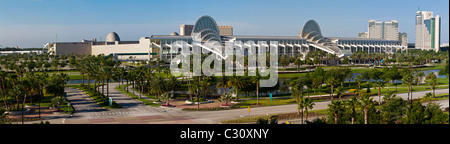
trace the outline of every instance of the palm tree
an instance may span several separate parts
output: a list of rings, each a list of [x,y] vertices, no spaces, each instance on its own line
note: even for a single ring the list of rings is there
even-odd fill
[[[330,92],[331,99],[333,99],[334,87],[334,86],[337,82],[336,78],[334,77],[333,70],[331,70],[327,72],[327,78],[325,82],[331,86],[331,94]]]
[[[356,82],[357,80],[358,84],[358,96],[361,97],[361,83],[363,80],[363,79],[361,75],[357,75],[355,79]]]
[[[219,88],[223,88],[223,94],[225,94],[226,89],[229,88],[228,81],[229,81],[227,76],[221,76],[223,77],[219,77],[217,82],[217,86],[215,87]]]
[[[301,118],[301,124],[303,124],[303,110],[306,106],[304,102],[303,97],[300,97],[299,100],[298,104],[298,108],[297,109],[299,110],[298,114],[300,114]]]
[[[417,85],[420,85],[421,82],[423,77],[425,76],[424,72],[419,72],[419,74],[418,72],[416,76],[418,80],[417,82]]]
[[[170,76],[167,82],[167,86],[169,90],[170,89],[172,92],[173,93],[174,93],[174,89],[175,90],[181,86],[180,82],[178,82],[177,78],[174,76]]]
[[[239,100],[238,95],[238,89],[242,88],[244,87],[244,83],[241,78],[237,76],[233,76],[228,82],[228,86],[233,87],[235,88],[236,94],[235,92],[236,96],[236,100]]]
[[[332,101],[331,104],[328,105],[330,111],[334,113],[335,123],[336,125],[338,122],[338,116],[339,112],[343,110],[342,106],[343,106],[341,101],[339,100],[335,101]]]
[[[160,100],[160,94],[164,93],[165,88],[166,90],[166,84],[165,86],[164,80],[163,78],[159,76],[155,76],[151,83],[153,93],[156,94],[156,95],[155,99],[157,96],[158,100],[159,102]]]
[[[340,87],[336,89],[335,93],[339,98],[339,100],[341,100],[341,96],[342,96],[344,92],[342,87]]]
[[[438,85],[438,83],[436,75],[432,72],[431,72],[427,75],[426,79],[427,78],[432,90],[433,90],[433,98],[435,98],[435,93],[436,85]]]
[[[106,66],[107,67],[102,67],[99,69],[99,73],[104,80],[106,80],[107,89],[107,93],[106,98],[109,98],[109,81],[114,78],[115,78],[116,74],[114,69],[112,67]]]
[[[258,69],[256,69],[257,73],[256,71],[256,76],[252,77],[252,83],[256,84],[256,88],[257,92],[256,91],[257,99],[257,105],[259,105],[259,85],[261,77],[258,72]]]
[[[406,84],[408,88],[408,96],[407,100],[409,100],[410,96],[411,89],[410,85],[412,84],[413,77],[411,73],[410,72],[406,72],[403,76],[402,80],[404,84]],[[412,100],[412,95],[411,97],[411,102]]]
[[[377,86],[379,90],[378,91],[379,100],[379,104],[381,104],[381,90],[383,86],[384,88],[384,83],[380,81],[377,81],[375,84],[376,88]]]
[[[356,107],[357,107],[361,104],[357,98],[355,97],[351,97],[351,98],[345,101],[344,103],[352,109],[352,111],[351,118],[352,116],[351,124],[354,124],[356,111]]]
[[[304,98],[303,101],[305,108],[306,116],[306,120],[308,120],[308,111],[309,109],[313,109],[314,105],[315,105],[312,100],[311,98]]]
[[[225,101],[226,105],[227,106],[228,106],[228,102],[232,97],[231,93],[227,92],[229,93],[225,93],[218,99],[220,103],[221,102]]]
[[[360,100],[361,101],[361,105],[360,105],[364,110],[364,120],[365,124],[368,124],[368,110],[372,105],[373,107],[374,101],[373,103],[373,98],[370,97],[370,95],[366,94],[362,96]]]
[[[161,97],[163,100],[167,100],[167,101],[166,104],[167,102],[166,106],[170,106],[169,101],[170,103],[170,99],[174,97],[174,93],[170,93],[166,92],[162,94]]]

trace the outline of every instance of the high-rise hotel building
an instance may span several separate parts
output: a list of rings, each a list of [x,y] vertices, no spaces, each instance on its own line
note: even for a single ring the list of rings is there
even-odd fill
[[[434,16],[432,11],[417,11],[416,16],[416,31],[415,29],[416,37],[416,41],[415,46],[417,49],[428,50],[432,50],[439,51],[440,41],[440,39],[441,19],[439,15]]]
[[[407,34],[405,33],[399,33],[399,25],[398,21],[394,20],[392,20],[389,22],[378,22],[374,20],[369,20],[368,23],[368,32],[362,32],[358,33],[358,38],[365,38],[376,39],[391,40],[395,40],[402,41],[402,45],[407,45]]]

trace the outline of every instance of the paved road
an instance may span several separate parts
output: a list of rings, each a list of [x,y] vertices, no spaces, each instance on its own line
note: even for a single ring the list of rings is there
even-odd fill
[[[100,108],[85,95],[81,91],[74,89],[67,89],[69,101],[72,103],[77,111],[72,118],[68,118],[64,123],[93,123],[97,122],[114,123],[130,123],[134,122],[139,123],[178,123],[181,121],[184,123],[192,123],[211,124],[218,123],[224,120],[228,120],[243,117],[259,115],[283,113],[297,112],[297,104],[284,105],[265,107],[251,108],[250,113],[249,114],[248,109],[239,109],[219,111],[203,111],[199,112],[195,111],[183,111],[177,108],[172,108],[150,107],[114,89],[119,83],[112,83],[110,86],[110,96],[124,108],[103,110]],[[322,102],[316,102],[315,107],[311,110],[317,110],[326,109],[330,101],[324,101]],[[413,98],[418,98],[424,96],[428,91],[413,93]],[[436,90],[436,94],[449,93],[449,89],[442,89],[440,90]],[[435,102],[448,107],[448,100],[444,100],[442,101],[437,101]],[[52,120],[51,123],[54,124],[62,123],[61,119],[56,120]],[[397,94],[404,99],[408,98],[405,92],[404,94]],[[121,122],[117,119],[123,119],[128,121]],[[378,100],[378,96],[373,96],[374,100]],[[129,121],[137,119],[141,121]]]

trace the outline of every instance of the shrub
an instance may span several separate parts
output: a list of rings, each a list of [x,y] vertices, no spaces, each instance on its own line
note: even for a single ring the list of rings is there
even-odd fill
[[[355,93],[356,94],[357,93],[357,89],[349,89],[349,93]]]

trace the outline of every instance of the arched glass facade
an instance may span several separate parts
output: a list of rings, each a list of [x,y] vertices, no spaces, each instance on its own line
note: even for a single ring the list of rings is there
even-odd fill
[[[211,41],[216,41],[220,42],[221,40],[219,35],[219,31],[218,26],[214,19],[212,17],[208,16],[201,16],[196,22],[193,29],[192,36],[195,36],[195,34],[200,34],[200,39],[201,37],[202,42]]]

